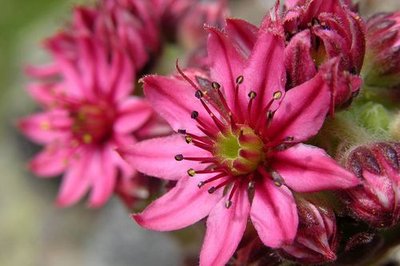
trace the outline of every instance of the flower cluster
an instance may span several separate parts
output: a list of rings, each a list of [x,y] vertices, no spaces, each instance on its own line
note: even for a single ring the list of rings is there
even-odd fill
[[[373,16],[366,24],[350,0],[287,0],[281,11],[279,0],[258,26],[241,19],[226,18],[228,1],[166,0],[101,0],[93,7],[79,7],[75,9],[72,24],[45,42],[54,62],[44,67],[31,67],[28,73],[38,80],[29,85],[29,92],[45,111],[21,119],[19,125],[22,132],[37,143],[45,145],[45,149],[31,161],[30,168],[36,175],[48,177],[64,174],[57,202],[61,206],[73,205],[91,189],[89,203],[91,207],[101,206],[115,193],[131,206],[132,198],[141,196],[140,186],[157,198],[140,212],[132,214],[133,220],[146,229],[161,231],[179,230],[205,219],[206,229],[200,256],[200,265],[242,265],[269,260],[272,265],[287,259],[306,264],[319,264],[340,260],[350,248],[340,248],[339,237],[342,232],[348,247],[358,246],[349,231],[357,236],[370,235],[371,228],[394,227],[400,220],[399,203],[400,144],[394,121],[384,129],[368,128],[365,117],[380,119],[380,115],[371,115],[371,86],[375,86],[373,94],[396,92],[400,60],[398,34],[400,22],[398,13]],[[159,62],[165,41],[177,42],[189,51],[184,68],[176,61],[176,72],[165,75],[152,74],[151,69]],[[151,186],[153,177],[163,180],[168,191],[163,195]],[[397,108],[392,105],[387,110],[383,99],[380,105],[390,121]],[[133,93],[138,78],[144,94]],[[354,224],[362,224],[356,229],[347,229]]]

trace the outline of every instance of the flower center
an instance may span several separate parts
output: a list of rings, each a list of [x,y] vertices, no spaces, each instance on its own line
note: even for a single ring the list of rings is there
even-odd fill
[[[110,107],[106,104],[84,104],[79,107],[77,111],[72,113],[72,115],[74,122],[72,128],[73,133],[76,139],[80,142],[87,144],[96,143],[100,143],[104,141],[109,138],[112,132],[112,128],[114,116],[114,113]]]
[[[220,164],[226,167],[232,175],[243,175],[255,171],[259,164],[264,159],[263,142],[257,134],[253,130],[253,129],[247,126],[242,126],[235,132],[230,131],[224,134],[219,133],[214,144],[214,153]]]

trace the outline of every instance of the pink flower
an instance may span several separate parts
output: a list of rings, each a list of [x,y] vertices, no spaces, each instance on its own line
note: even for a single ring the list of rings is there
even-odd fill
[[[33,98],[41,104],[44,111],[21,119],[19,126],[23,133],[35,142],[45,145],[45,149],[30,162],[30,168],[35,174],[45,177],[56,176],[65,172],[57,201],[58,206],[68,206],[77,202],[91,188],[89,203],[91,207],[98,207],[103,205],[113,193],[117,183],[129,183],[135,174],[135,169],[120,158],[115,149],[122,146],[130,145],[135,142],[135,138],[132,134],[142,127],[152,115],[152,109],[145,100],[129,96],[133,91],[133,85],[135,81],[134,67],[131,63],[130,58],[120,47],[114,45],[112,51],[108,50],[102,41],[95,35],[84,34],[78,30],[75,34],[69,33],[60,33],[46,42],[46,47],[55,60],[50,67],[40,68],[32,68],[30,72],[40,79],[29,86],[29,91]]]
[[[143,79],[145,94],[153,106],[169,123],[178,134],[167,137],[143,141],[121,152],[134,167],[144,174],[177,181],[176,186],[141,212],[132,216],[144,228],[163,231],[182,229],[208,216],[206,234],[200,257],[200,265],[224,265],[235,251],[246,227],[249,216],[264,245],[276,248],[291,243],[296,235],[298,216],[292,191],[307,192],[351,187],[358,184],[357,177],[342,168],[321,149],[300,143],[315,135],[321,127],[329,107],[329,91],[320,74],[303,84],[285,93],[284,41],[280,24],[273,20],[260,31],[248,60],[237,49],[233,39],[216,29],[209,28],[208,53],[211,62],[210,77],[194,70],[186,73],[178,69],[182,77],[147,76]]]

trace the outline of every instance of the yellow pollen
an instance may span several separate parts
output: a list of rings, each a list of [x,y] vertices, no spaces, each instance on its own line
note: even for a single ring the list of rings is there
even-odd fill
[[[189,176],[193,177],[196,173],[194,169],[190,168],[187,172]]]
[[[185,136],[185,140],[187,144],[188,142],[188,144],[192,142],[192,137],[190,136]]]
[[[42,121],[40,124],[40,128],[45,131],[51,130],[50,129],[50,125],[48,121]]]
[[[86,134],[83,135],[82,139],[85,144],[90,144],[92,142],[93,138],[91,135],[86,133]]]
[[[273,93],[273,97],[275,100],[279,100],[282,96],[282,92],[281,91],[277,91]]]

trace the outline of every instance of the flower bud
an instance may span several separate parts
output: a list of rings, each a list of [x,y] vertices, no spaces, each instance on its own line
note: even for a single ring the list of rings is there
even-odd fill
[[[359,75],[363,61],[365,50],[364,22],[357,13],[353,12],[347,2],[331,0],[321,1],[311,0],[309,1],[286,1],[286,11],[284,17],[284,23],[287,45],[285,52],[285,64],[288,75],[288,89],[303,83],[310,79],[323,68],[330,68],[326,73],[330,73],[329,81],[332,92],[332,104],[337,107],[345,107],[357,93],[361,85],[361,80]]]
[[[363,71],[365,78],[365,84],[372,86],[380,86],[391,87],[400,85],[400,12],[395,12],[391,13],[380,13],[370,18],[367,22],[367,30],[366,39],[367,43],[366,56]]]
[[[346,190],[343,196],[345,203],[354,216],[376,227],[389,227],[394,225],[400,220],[400,191],[398,183],[400,179],[399,172],[399,161],[400,143],[388,142],[380,142],[372,144],[360,146],[351,151],[345,160],[346,167],[362,180],[362,185]]]
[[[301,198],[298,202],[299,225],[297,235],[295,241],[290,245],[284,246],[281,251],[281,255],[291,260],[301,263],[316,264],[328,262],[336,260],[336,251],[338,243],[337,236],[335,215],[331,209],[314,204]]]

